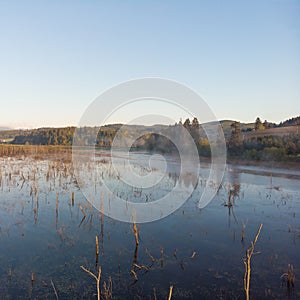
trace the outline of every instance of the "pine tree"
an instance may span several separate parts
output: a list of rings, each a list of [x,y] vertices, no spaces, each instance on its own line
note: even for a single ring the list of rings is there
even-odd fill
[[[194,142],[198,145],[200,138],[200,125],[198,119],[196,117],[192,120],[191,129],[191,134],[194,140]]]
[[[191,125],[189,118],[187,118],[184,123],[183,125],[189,132]]]

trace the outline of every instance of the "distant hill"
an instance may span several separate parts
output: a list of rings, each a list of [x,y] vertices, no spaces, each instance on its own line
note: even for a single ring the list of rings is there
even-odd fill
[[[51,128],[44,128],[25,130],[13,130],[5,127],[5,128],[0,129],[0,140],[15,144],[54,145],[71,145],[72,143],[75,127]],[[240,122],[240,127],[243,137],[247,139],[253,137],[274,135],[275,136],[282,136],[295,133],[299,133],[300,120],[300,116],[278,123],[280,124],[268,123],[272,124],[273,128],[262,130],[255,130],[255,123],[244,123]],[[86,127],[81,129],[83,144],[93,145],[94,141],[88,139],[90,136],[94,136],[98,134],[97,145],[106,147],[110,145],[116,133],[123,124],[111,124],[109,125],[102,126],[100,132],[98,132],[101,127]],[[133,132],[141,134],[146,134],[152,131],[154,128],[162,131],[173,126],[174,125],[163,125],[157,124],[152,126],[134,125],[126,125],[127,134],[131,135]],[[236,121],[232,120],[221,120],[220,122],[223,129],[226,140],[230,138],[232,130],[231,125]],[[200,138],[205,138],[205,133],[201,129]],[[209,130],[209,122],[207,127]]]
[[[233,120],[221,120],[220,123],[222,126],[224,134],[226,138],[230,136],[231,134],[232,129],[231,126],[235,121]],[[240,123],[240,127],[241,131],[250,131],[254,130],[255,126],[255,123]]]
[[[289,119],[278,124],[273,123],[269,123],[274,127],[270,128],[267,128],[263,130],[255,130],[255,123],[244,123],[240,122],[240,127],[242,134],[243,132],[243,137],[247,139],[251,137],[266,136],[282,136],[292,134],[296,134],[300,133],[299,129],[300,127],[300,116],[293,118]],[[222,126],[224,132],[225,138],[229,138],[231,134],[232,130],[231,125],[236,121],[232,120],[222,120],[220,122]]]
[[[279,127],[295,126],[300,126],[300,116],[294,118],[292,118],[280,123],[278,126]]]
[[[299,126],[291,125],[292,126],[280,127],[272,128],[263,130],[259,130],[248,132],[244,132],[243,135],[243,139],[246,140],[253,138],[263,137],[274,136],[282,137],[285,136],[295,134],[297,135],[300,134],[300,124]]]

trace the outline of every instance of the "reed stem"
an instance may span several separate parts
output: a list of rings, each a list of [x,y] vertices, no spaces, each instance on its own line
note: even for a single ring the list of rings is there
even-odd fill
[[[251,258],[253,254],[258,254],[254,252],[255,245],[259,237],[263,224],[260,224],[258,231],[255,237],[253,243],[252,241],[250,247],[246,249],[246,254],[244,260],[245,269],[244,278],[244,288],[246,296],[246,300],[249,300],[250,298],[250,294],[249,296],[250,291],[250,287],[251,269]]]

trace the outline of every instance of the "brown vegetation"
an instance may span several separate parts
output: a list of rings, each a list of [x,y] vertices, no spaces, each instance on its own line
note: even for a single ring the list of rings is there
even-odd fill
[[[0,157],[32,157],[35,159],[50,159],[66,161],[71,161],[71,156],[72,148],[67,146],[50,146],[34,145],[36,146],[30,145],[6,145],[2,144],[0,147]]]

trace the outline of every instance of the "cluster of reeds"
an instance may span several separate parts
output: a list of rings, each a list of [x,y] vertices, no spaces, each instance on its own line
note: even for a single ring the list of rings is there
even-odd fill
[[[48,158],[57,159],[63,159],[66,161],[71,161],[71,154],[72,148],[68,146],[61,146],[39,145],[24,145],[0,144],[0,157],[32,157],[36,159],[50,159]],[[61,154],[58,158],[57,154]]]
[[[96,280],[97,295],[97,299],[100,300],[101,298],[107,300],[112,299],[113,294],[112,289],[112,279],[110,276],[107,283],[104,282],[101,290],[101,274],[102,270],[100,266],[98,266],[99,247],[99,243],[98,236],[96,236],[95,239],[96,266],[97,274],[95,274],[88,269],[83,266],[80,266],[82,270],[83,270],[91,276]],[[145,270],[146,272],[149,270],[146,266],[138,264],[138,256],[139,238],[139,234],[137,226],[135,222],[133,224],[133,230],[135,241],[135,248],[133,262],[132,266],[131,273],[134,277],[136,283],[138,281],[137,270]],[[168,300],[172,300],[173,286],[172,284],[169,289]],[[154,295],[154,299],[157,299],[156,293],[156,289],[154,287],[153,291]],[[161,248],[161,254],[163,260],[163,248]],[[150,257],[151,255],[149,251]],[[155,259],[152,257],[154,261]]]
[[[281,277],[281,278],[286,280],[287,287],[288,289],[293,288],[295,283],[295,279],[294,268],[292,264],[288,264],[287,271],[287,272],[282,274]]]

